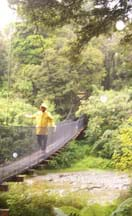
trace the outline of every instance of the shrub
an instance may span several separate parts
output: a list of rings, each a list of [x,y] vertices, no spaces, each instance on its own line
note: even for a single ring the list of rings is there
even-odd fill
[[[113,157],[113,164],[114,164],[116,168],[124,170],[126,169],[130,169],[132,166],[132,118],[131,116],[125,123],[120,126],[119,133],[117,137],[119,145],[118,143],[118,145],[114,152]]]
[[[87,145],[83,145],[83,149],[82,146],[82,141],[79,145],[79,142],[75,141],[71,141],[70,143],[59,155],[55,157],[50,161],[49,160],[48,168],[52,168],[57,169],[71,167],[73,163],[79,160],[81,159],[79,158],[84,158],[89,152],[89,146]]]
[[[126,200],[118,206],[116,210],[113,212],[111,216],[131,216],[132,214],[132,198],[129,198]]]
[[[26,185],[22,185],[14,184],[10,189],[10,191],[3,196],[4,195],[0,194],[0,199],[1,203],[0,207],[2,208],[7,207],[5,208],[9,208],[10,214],[10,216],[25,216],[23,215],[30,216],[44,216],[42,215],[49,216],[54,216],[54,214],[52,206],[52,199],[51,197],[49,202],[48,194],[47,196],[45,193],[44,197],[42,193],[36,194],[38,193],[33,193],[33,191],[29,189],[28,188]]]
[[[67,216],[73,216],[71,215],[75,216],[73,215],[77,216],[80,216],[79,211],[80,210],[71,206],[62,206],[61,208],[65,214],[69,215]]]
[[[100,156],[108,158],[111,158],[113,154],[114,150],[120,141],[117,138],[118,131],[119,127],[123,124],[123,122],[129,118],[131,111],[132,104],[131,97],[131,90],[126,90],[119,92],[117,92],[112,90],[110,91],[99,91],[97,92],[86,101],[82,101],[82,102],[79,109],[77,113],[77,115],[83,114],[83,113],[89,116],[89,120],[87,129],[86,130],[86,136],[87,142],[91,147],[91,153],[97,155],[95,156]]]
[[[89,205],[89,206],[82,209],[80,213],[80,216],[110,216],[111,213],[115,207],[114,205],[102,206],[98,204],[92,204],[94,205]]]

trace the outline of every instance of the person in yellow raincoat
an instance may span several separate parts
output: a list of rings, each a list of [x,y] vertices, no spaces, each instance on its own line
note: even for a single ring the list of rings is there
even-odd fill
[[[46,147],[48,135],[48,127],[54,127],[54,128],[56,127],[54,121],[54,120],[51,114],[47,111],[47,107],[46,104],[42,103],[40,106],[40,110],[36,113],[32,115],[30,115],[26,114],[25,116],[29,118],[36,119],[36,129],[37,141],[41,149],[44,151],[46,150]]]

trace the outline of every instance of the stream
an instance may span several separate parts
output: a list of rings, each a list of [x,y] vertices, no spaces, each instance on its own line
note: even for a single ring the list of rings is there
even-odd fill
[[[45,192],[52,193],[56,193],[60,195],[61,196],[63,196],[69,193],[75,193],[85,196],[83,195],[88,196],[88,202],[91,203],[98,203],[100,204],[109,203],[113,201],[119,197],[122,193],[126,193],[129,187],[131,182],[131,178],[126,173],[120,172],[109,171],[95,170],[90,170],[88,171],[71,172],[61,173],[54,173],[41,176],[36,176],[26,180],[27,184],[40,183],[45,183],[49,185],[49,188],[45,190],[47,191]]]

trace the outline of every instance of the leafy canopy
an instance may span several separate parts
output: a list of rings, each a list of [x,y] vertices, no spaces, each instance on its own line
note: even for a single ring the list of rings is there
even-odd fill
[[[39,26],[43,26],[46,25],[52,28],[52,29],[57,26],[61,26],[67,24],[71,24],[74,28],[74,30],[77,34],[77,39],[75,43],[78,47],[77,51],[93,37],[105,33],[109,33],[112,29],[112,31],[116,31],[115,26],[116,21],[121,20],[125,20],[125,23],[129,21],[130,14],[132,13],[132,5],[131,1],[121,0],[116,1],[106,0],[64,0],[60,1],[56,0],[8,0],[12,7],[17,6],[19,13],[23,16],[27,18],[31,22],[33,22]],[[131,30],[130,30],[126,36],[127,40],[132,39],[132,34]],[[131,29],[131,23],[128,26],[128,28]]]

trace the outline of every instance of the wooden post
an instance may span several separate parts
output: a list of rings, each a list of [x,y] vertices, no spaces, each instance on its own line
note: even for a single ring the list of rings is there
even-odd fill
[[[0,209],[0,216],[9,216],[9,209]]]

